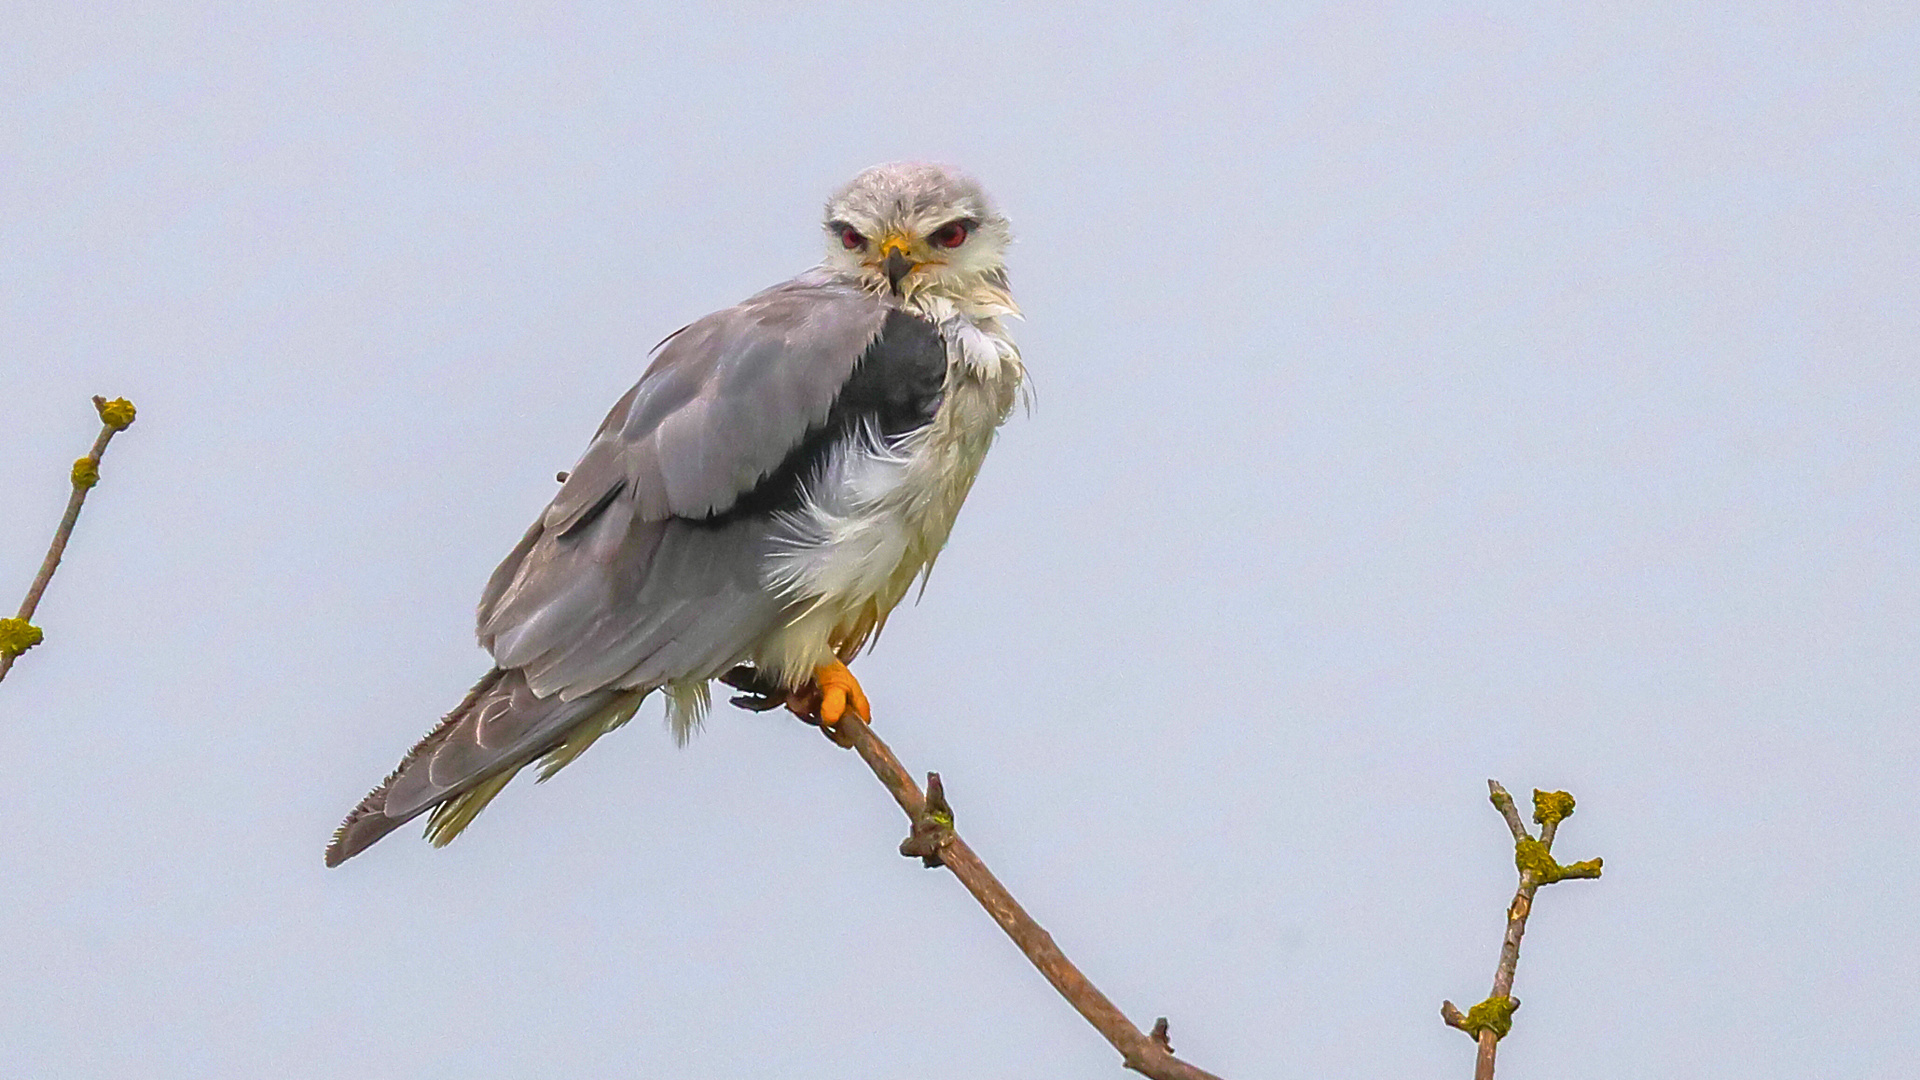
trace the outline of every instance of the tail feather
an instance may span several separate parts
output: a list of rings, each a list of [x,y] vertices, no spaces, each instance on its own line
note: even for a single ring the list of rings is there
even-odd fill
[[[615,704],[605,709],[588,721],[575,724],[558,744],[546,752],[536,781],[544,783],[584,753],[601,736],[623,725],[631,719],[643,699],[644,694],[634,694],[626,698],[616,700]]]
[[[444,847],[454,839],[517,774],[516,768],[497,773],[464,792],[436,805],[429,816],[426,838],[435,848]]]
[[[597,691],[568,702],[533,695],[520,671],[495,669],[482,678],[458,705],[409,751],[392,773],[360,802],[335,832],[324,856],[328,866],[337,866],[413,818],[429,812],[428,838],[438,847],[450,842],[527,763],[566,744],[578,729],[602,732],[630,718],[645,695],[645,689]]]

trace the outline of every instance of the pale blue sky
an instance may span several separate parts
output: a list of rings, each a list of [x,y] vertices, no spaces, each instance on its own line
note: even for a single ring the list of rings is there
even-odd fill
[[[138,402],[38,619],[49,638],[0,685],[0,1075],[27,1077],[1121,1077],[1118,1062],[952,881],[893,854],[905,822],[859,763],[798,724],[721,709],[692,747],[676,751],[652,708],[550,785],[515,784],[451,849],[431,851],[410,828],[335,872],[319,856],[336,821],[484,668],[469,631],[478,590],[665,333],[812,263],[824,195],[873,161],[924,156],[966,166],[998,197],[1021,238],[1011,260],[1038,406],[1008,423],[927,593],[858,665],[884,733],[911,768],[941,770],[969,840],[1097,983],[1142,1024],[1167,1013],[1180,1051],[1227,1078],[1467,1076],[1472,1048],[1436,1011],[1485,995],[1513,877],[1484,778],[1576,793],[1561,853],[1607,858],[1607,878],[1548,890],[1529,929],[1503,1077],[1909,1077],[1920,1073],[1920,869],[1909,827],[1920,745],[1920,20],[1908,5],[1583,5],[901,6],[172,5],[13,5],[0,24],[0,607],[26,588],[94,427],[88,394]]]

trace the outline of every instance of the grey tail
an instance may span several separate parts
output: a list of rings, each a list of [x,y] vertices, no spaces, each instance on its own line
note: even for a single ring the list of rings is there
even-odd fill
[[[451,841],[524,765],[584,734],[575,730],[590,728],[586,741],[630,718],[646,692],[639,690],[600,690],[569,702],[534,696],[520,671],[495,669],[480,679],[464,699],[410,750],[395,769],[356,806],[333,835],[324,855],[327,866],[337,866],[415,817],[431,812],[428,837],[437,847]]]

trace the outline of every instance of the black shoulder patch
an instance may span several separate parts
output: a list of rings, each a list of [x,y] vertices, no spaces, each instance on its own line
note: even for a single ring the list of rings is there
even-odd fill
[[[926,425],[937,411],[944,387],[947,365],[946,343],[934,324],[895,308],[888,315],[880,333],[861,358],[837,398],[826,426],[831,427],[836,419],[870,421],[886,436],[900,435]]]
[[[930,424],[942,401],[947,367],[947,346],[936,325],[897,308],[889,312],[878,336],[868,347],[837,395],[825,421],[812,429],[754,488],[742,494],[729,508],[699,520],[700,525],[721,526],[746,515],[798,509],[805,486],[824,464],[834,445],[851,433],[867,426],[891,439]]]

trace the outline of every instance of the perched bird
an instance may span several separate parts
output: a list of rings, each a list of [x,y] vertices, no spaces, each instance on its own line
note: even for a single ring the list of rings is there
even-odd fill
[[[496,665],[347,817],[325,852],[335,866],[417,815],[430,814],[426,836],[437,846],[451,841],[521,768],[542,759],[546,779],[632,715],[647,695],[661,689],[674,735],[683,743],[705,714],[714,678],[752,691],[762,706],[781,702],[827,728],[872,719],[866,698],[847,666],[939,554],[993,439],[1023,389],[1024,367],[1001,322],[1016,313],[1003,265],[1009,227],[974,180],[938,165],[899,162],[865,170],[828,201],[824,225],[827,254],[817,267],[673,333],[634,387],[616,403],[556,495],[491,577],[478,604],[478,637]]]

